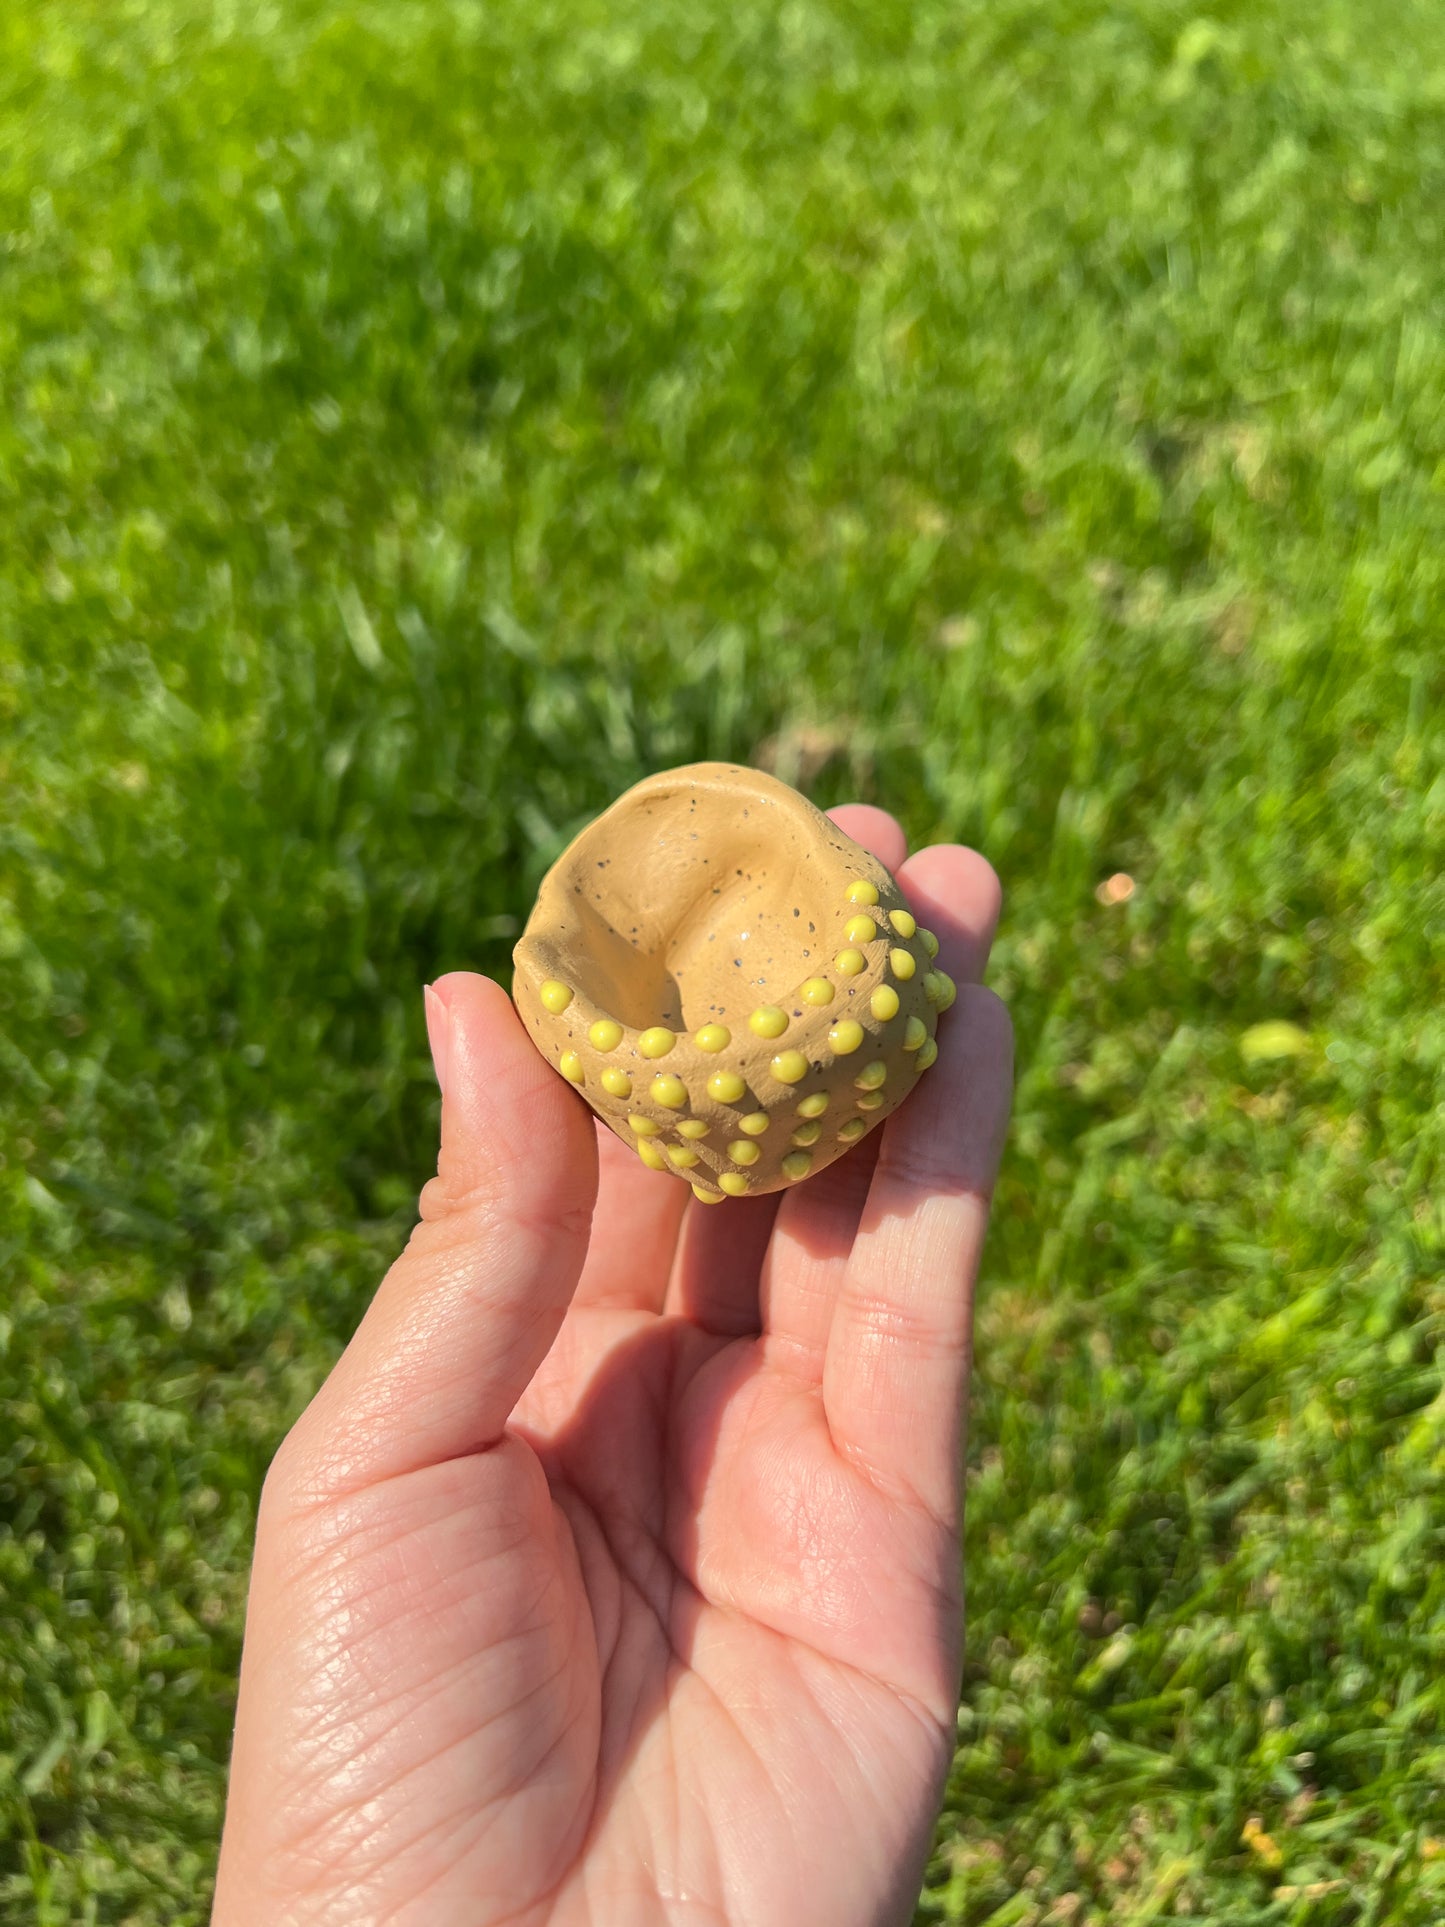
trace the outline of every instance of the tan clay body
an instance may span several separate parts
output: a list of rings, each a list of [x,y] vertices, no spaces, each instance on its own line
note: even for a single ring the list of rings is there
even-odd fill
[[[935,1019],[953,1001],[954,985],[934,964],[937,941],[918,927],[892,874],[798,792],[764,771],[707,761],[659,773],[632,787],[582,831],[547,873],[515,954],[514,1001],[538,1048],[647,1164],[686,1180],[704,1201],[775,1191],[822,1169],[897,1108],[936,1056]]]

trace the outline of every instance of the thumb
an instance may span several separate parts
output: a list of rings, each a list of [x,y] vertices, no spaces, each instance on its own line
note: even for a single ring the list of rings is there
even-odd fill
[[[439,1170],[420,1195],[420,1222],[381,1285],[343,1355],[284,1443],[278,1470],[316,1496],[333,1496],[428,1464],[487,1449],[500,1438],[511,1412],[552,1344],[570,1302],[585,1258],[597,1185],[596,1133],[587,1107],[537,1052],[505,991],[487,976],[452,972],[427,989],[428,1026],[442,1094]]]

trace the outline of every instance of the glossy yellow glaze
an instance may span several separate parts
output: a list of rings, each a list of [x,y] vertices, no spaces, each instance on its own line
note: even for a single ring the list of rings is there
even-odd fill
[[[780,1036],[788,1027],[788,1017],[782,1009],[774,1005],[764,1005],[754,1010],[750,1015],[748,1021],[749,1028],[757,1037],[770,1040]]]
[[[807,1075],[809,1067],[808,1060],[800,1050],[789,1050],[772,1057],[770,1068],[773,1077],[782,1083],[795,1084]]]

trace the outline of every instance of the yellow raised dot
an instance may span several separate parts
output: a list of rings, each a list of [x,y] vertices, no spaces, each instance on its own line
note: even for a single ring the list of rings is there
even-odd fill
[[[939,973],[931,970],[925,974],[923,988],[928,1001],[936,1005],[942,994],[942,986]]]
[[[881,1107],[885,1100],[885,1094],[881,1091],[876,1090],[866,1093],[857,1100],[857,1106],[859,1110],[870,1111],[875,1110]]]
[[[661,1127],[653,1120],[643,1115],[637,1114],[630,1114],[628,1120],[629,1126],[636,1136],[643,1138],[649,1138],[658,1135]]]
[[[693,1041],[696,1047],[705,1053],[714,1054],[726,1048],[731,1041],[731,1034],[727,1027],[719,1024],[709,1024],[701,1028],[695,1033]]]
[[[919,1050],[914,1062],[915,1070],[921,1071],[932,1065],[938,1056],[938,1047],[935,1039],[929,1038]]]
[[[762,1006],[753,1011],[748,1020],[750,1030],[759,1038],[772,1039],[781,1035],[788,1025],[788,1018],[783,1010],[775,1006]]]
[[[850,944],[863,944],[874,940],[878,934],[876,924],[870,916],[860,915],[850,919],[845,926],[844,933]]]
[[[840,1140],[849,1143],[854,1142],[864,1134],[868,1128],[866,1119],[856,1117],[848,1120],[840,1128],[837,1135]]]
[[[821,1116],[827,1109],[829,1104],[829,1094],[825,1091],[819,1091],[806,1096],[797,1107],[797,1115],[811,1119]]]
[[[581,1058],[575,1050],[566,1050],[560,1055],[559,1068],[563,1076],[576,1085],[582,1085],[585,1074]]]
[[[825,1006],[833,1000],[835,993],[833,984],[827,978],[815,977],[807,980],[801,987],[800,994],[802,1001],[812,1006]]]
[[[797,1127],[791,1135],[790,1142],[796,1146],[805,1147],[814,1144],[821,1134],[823,1127],[821,1121],[811,1120]]]
[[[558,980],[548,980],[541,985],[539,992],[540,999],[546,1009],[553,1014],[562,1014],[571,1002],[574,994],[570,987]]]
[[[800,1050],[789,1050],[773,1057],[770,1066],[771,1074],[779,1081],[790,1084],[798,1083],[808,1072],[808,1060]]]
[[[856,1050],[864,1040],[865,1034],[861,1025],[854,1019],[846,1018],[833,1025],[828,1032],[829,1044],[836,1055],[849,1054]]]
[[[881,1060],[874,1060],[867,1064],[854,1080],[855,1088],[862,1090],[876,1090],[885,1083],[887,1075],[887,1064]]]
[[[607,1018],[600,1018],[589,1027],[588,1036],[590,1042],[597,1051],[608,1052],[615,1048],[621,1040],[623,1033],[622,1026],[614,1020]]]
[[[916,1015],[910,1015],[906,1023],[902,1046],[905,1051],[915,1051],[922,1044],[928,1033],[924,1021]]]
[[[631,1095],[632,1081],[630,1075],[625,1071],[617,1067],[609,1066],[602,1071],[600,1078],[603,1088],[614,1097],[625,1098]]]
[[[841,975],[850,976],[858,974],[867,968],[867,959],[859,949],[849,947],[839,952],[834,960],[834,967]]]
[[[899,979],[905,981],[912,979],[916,970],[916,961],[911,952],[900,947],[896,947],[890,950],[889,961],[894,975]]]
[[[697,1152],[685,1144],[670,1144],[665,1147],[666,1156],[675,1167],[688,1168],[696,1165],[700,1160]]]
[[[671,1051],[676,1040],[673,1031],[663,1026],[654,1026],[643,1031],[638,1040],[638,1048],[646,1058],[659,1058]]]
[[[694,1195],[701,1202],[707,1204],[723,1201],[725,1193],[708,1189],[694,1182],[691,1187]]]
[[[766,1132],[771,1121],[768,1113],[761,1111],[745,1115],[739,1122],[739,1128],[749,1136],[759,1136]]]
[[[887,1021],[897,1014],[899,1007],[898,993],[890,985],[880,985],[873,992],[870,999],[870,1006],[873,1016],[882,1021]]]
[[[956,997],[956,983],[946,972],[938,971],[934,973],[939,982],[940,988],[936,1003],[940,1013],[951,1007]]]
[[[877,888],[872,882],[865,879],[859,879],[850,883],[846,891],[846,897],[849,902],[872,906],[878,904],[879,896]]]
[[[732,1141],[727,1148],[727,1153],[732,1162],[741,1165],[751,1165],[757,1162],[761,1155],[761,1148],[754,1140],[744,1138]]]
[[[660,1073],[651,1080],[650,1093],[654,1101],[670,1109],[680,1109],[686,1107],[688,1095],[686,1087],[681,1078],[673,1074]]]
[[[643,1138],[636,1146],[640,1158],[646,1165],[655,1170],[666,1170],[668,1165],[661,1149],[656,1143]]]
[[[737,1072],[730,1070],[718,1070],[711,1074],[707,1081],[707,1090],[716,1101],[733,1104],[743,1097],[746,1087],[744,1080]]]
[[[723,1191],[733,1196],[746,1195],[749,1189],[749,1180],[743,1172],[731,1171],[720,1174],[717,1181]]]
[[[789,1153],[782,1161],[781,1168],[785,1176],[790,1180],[795,1181],[807,1175],[811,1167],[812,1153],[807,1150],[801,1149]]]
[[[938,955],[939,947],[939,941],[937,937],[932,931],[925,928],[920,928],[917,934],[929,958],[933,959]]]
[[[707,1136],[710,1128],[706,1120],[699,1118],[687,1118],[679,1122],[676,1127],[679,1134],[685,1138],[697,1140]]]
[[[900,936],[906,939],[913,937],[917,928],[916,920],[911,913],[905,910],[891,910],[889,914],[889,921],[894,931]]]

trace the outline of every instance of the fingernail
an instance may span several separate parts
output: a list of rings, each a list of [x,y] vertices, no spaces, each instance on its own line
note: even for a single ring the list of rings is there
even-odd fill
[[[446,1003],[430,984],[424,987],[424,1002],[429,1044],[439,1088],[444,1096],[449,1053],[450,1031],[450,1014]]]

